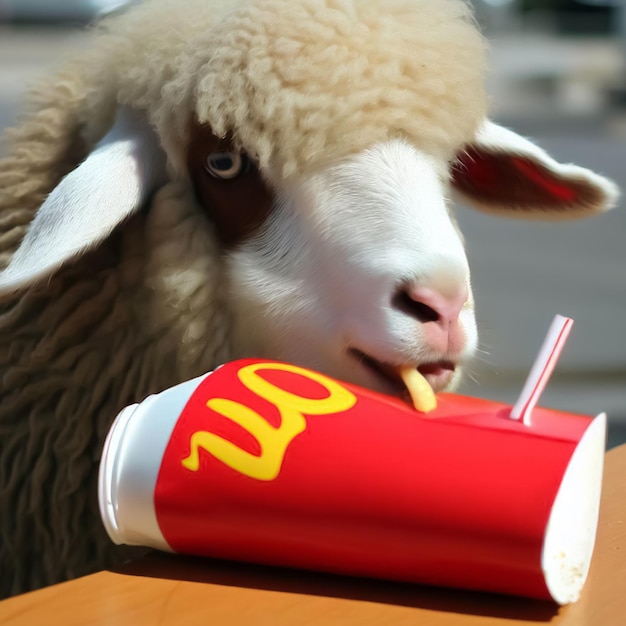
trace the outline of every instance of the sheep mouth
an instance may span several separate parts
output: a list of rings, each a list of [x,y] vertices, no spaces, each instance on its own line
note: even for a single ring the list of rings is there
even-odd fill
[[[356,348],[348,348],[348,354],[358,362],[360,366],[367,370],[377,378],[388,392],[401,397],[410,402],[410,394],[399,372],[400,366],[380,361]],[[456,363],[443,359],[435,361],[427,362],[416,365],[416,369],[428,382],[435,393],[441,391],[449,385],[456,369]]]

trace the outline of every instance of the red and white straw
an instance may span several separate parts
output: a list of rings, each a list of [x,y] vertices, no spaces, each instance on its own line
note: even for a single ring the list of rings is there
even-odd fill
[[[521,421],[526,425],[530,425],[532,412],[538,400],[550,377],[573,325],[573,319],[562,316],[556,315],[551,325],[543,344],[530,372],[519,398],[511,410],[510,417]]]

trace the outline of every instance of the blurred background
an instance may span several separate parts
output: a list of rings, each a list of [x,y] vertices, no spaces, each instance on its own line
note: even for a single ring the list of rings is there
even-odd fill
[[[492,217],[459,207],[459,219],[466,236],[482,338],[481,351],[461,392],[514,403],[554,314],[559,313],[574,318],[575,326],[555,373],[541,400],[541,405],[586,414],[609,413],[609,447],[626,442],[626,201],[617,209],[593,220],[559,224],[518,222]],[[584,165],[614,179],[626,193],[626,0],[474,0],[478,18],[491,44],[491,72],[488,79],[492,118],[535,140],[559,160]],[[125,0],[0,0],[0,131],[15,121],[24,92],[67,56],[79,53],[87,38],[85,26],[102,14],[124,9]]]

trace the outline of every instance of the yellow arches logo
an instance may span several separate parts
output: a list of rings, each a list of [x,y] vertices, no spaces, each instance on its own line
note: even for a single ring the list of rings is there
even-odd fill
[[[260,456],[246,451],[220,436],[206,431],[195,432],[190,439],[190,455],[181,461],[183,466],[192,471],[198,471],[200,466],[199,453],[200,448],[234,470],[257,480],[272,481],[278,476],[288,447],[295,437],[307,429],[305,415],[327,415],[346,411],[354,406],[357,399],[349,390],[330,378],[303,368],[287,364],[275,363],[256,363],[243,367],[238,373],[239,380],[253,393],[275,405],[280,412],[281,422],[277,428],[269,424],[265,418],[249,407],[233,400],[221,398],[212,398],[206,403],[207,407],[238,424],[251,434],[260,445]],[[296,374],[320,384],[329,395],[322,399],[312,399],[299,396],[278,387],[262,378],[257,372],[275,370]]]

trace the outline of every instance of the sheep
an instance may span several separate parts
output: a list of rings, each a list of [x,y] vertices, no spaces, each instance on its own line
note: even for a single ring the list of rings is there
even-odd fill
[[[18,593],[75,577],[118,562],[127,555],[106,538],[97,511],[95,482],[101,445],[111,422],[121,408],[236,357],[253,356],[291,361],[385,393],[402,393],[397,374],[399,365],[418,367],[436,390],[453,388],[478,344],[468,262],[449,196],[452,192],[481,210],[519,218],[562,219],[598,214],[614,205],[618,194],[612,182],[581,167],[559,164],[533,143],[488,120],[484,89],[485,43],[464,0],[201,0],[147,0],[97,27],[90,48],[32,94],[27,115],[7,136],[8,155],[0,164],[0,594]]]

